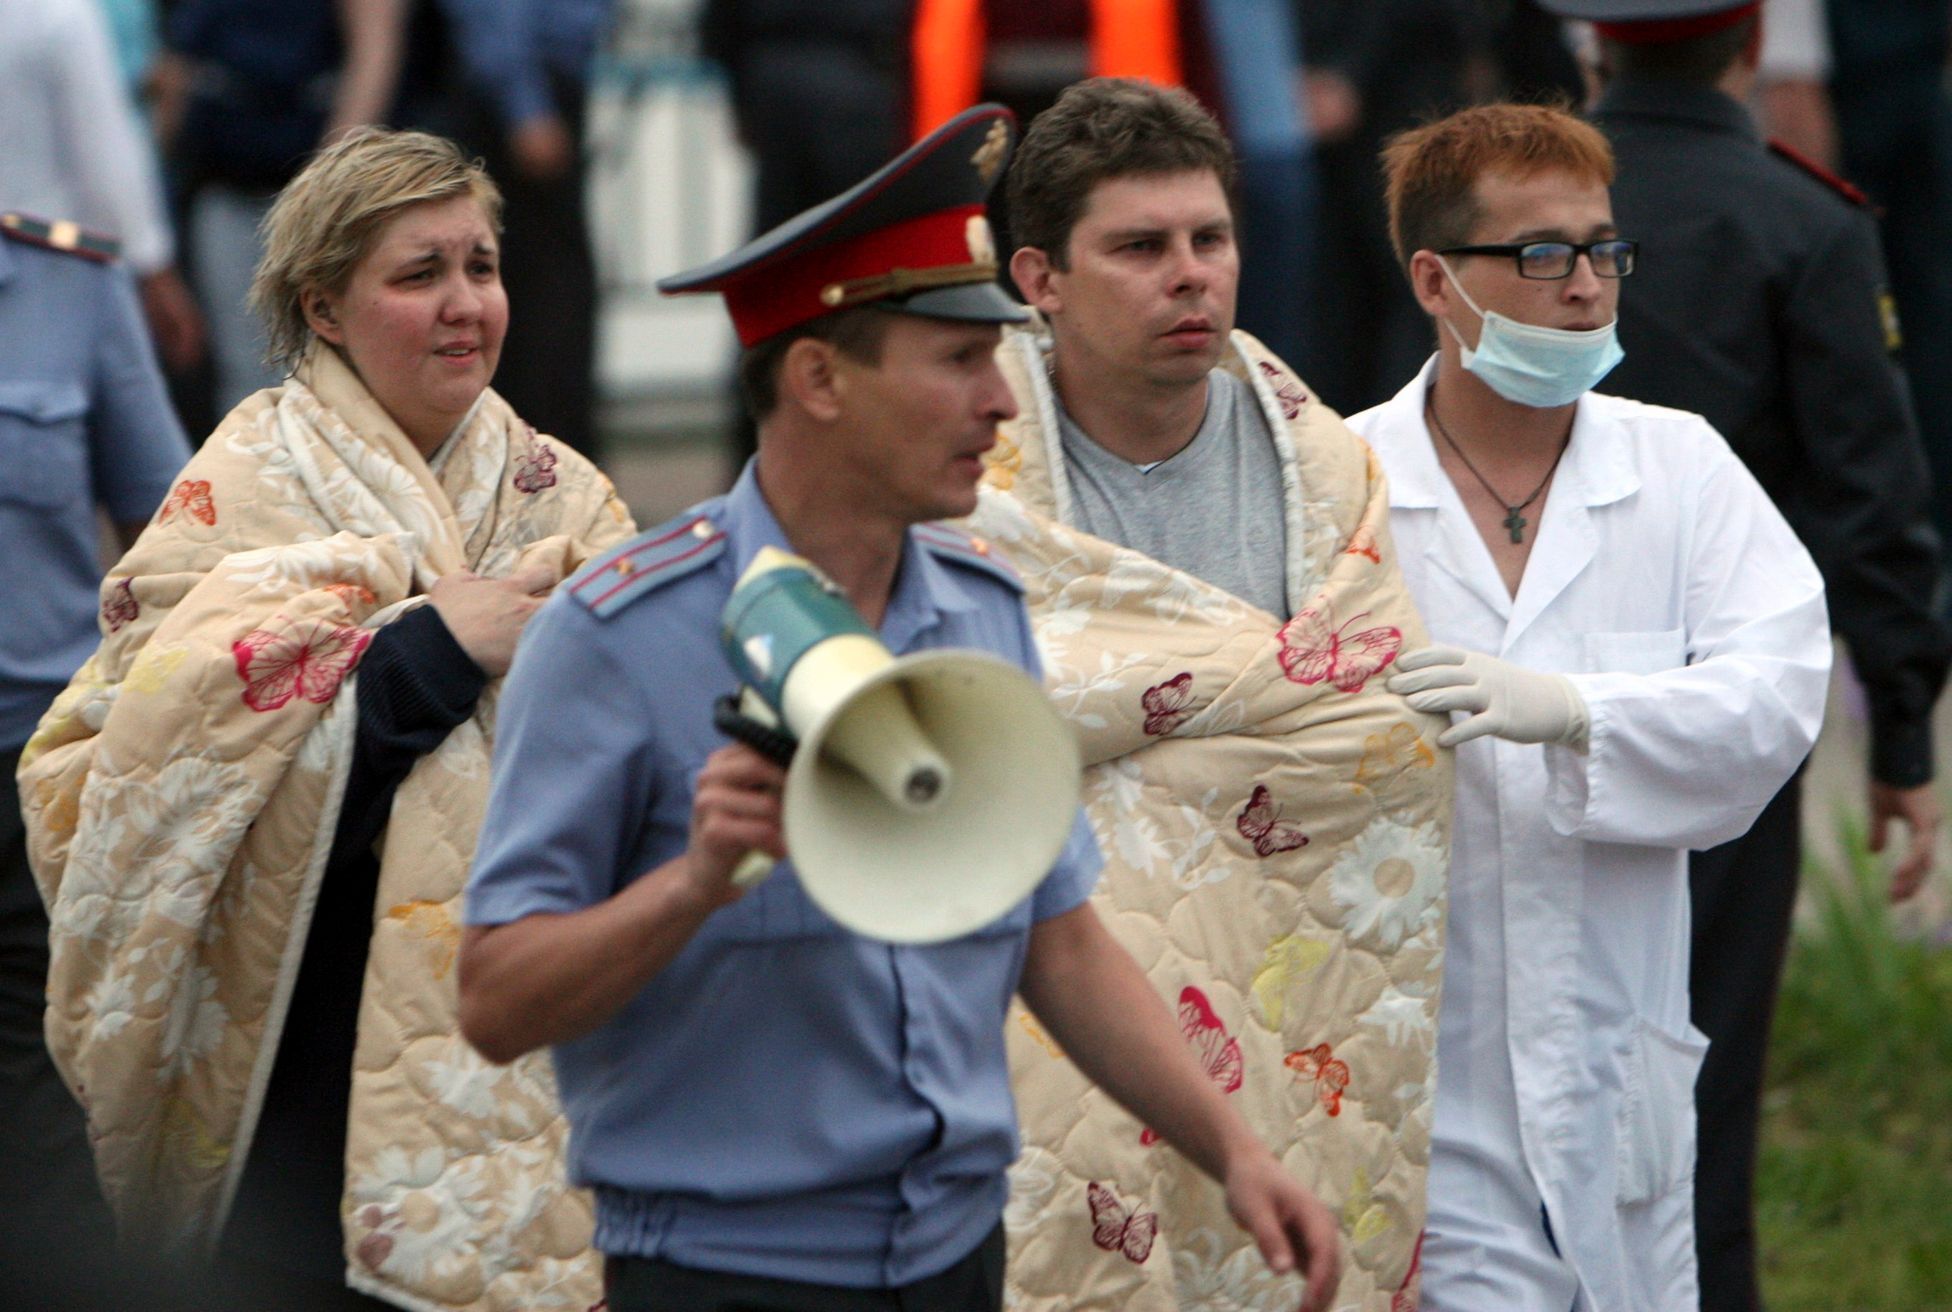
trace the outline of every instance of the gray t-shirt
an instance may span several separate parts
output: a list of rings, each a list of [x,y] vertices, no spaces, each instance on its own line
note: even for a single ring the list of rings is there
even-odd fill
[[[1249,385],[1217,369],[1210,374],[1206,414],[1194,438],[1172,457],[1142,469],[1099,446],[1057,405],[1061,442],[1074,500],[1076,527],[1196,576],[1284,619],[1288,617],[1285,582],[1286,538],[1280,465],[1266,421]]]

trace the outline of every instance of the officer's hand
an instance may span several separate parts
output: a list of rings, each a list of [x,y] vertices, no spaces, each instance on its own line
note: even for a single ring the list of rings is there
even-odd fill
[[[1931,871],[1937,835],[1942,822],[1942,806],[1931,783],[1909,788],[1900,788],[1871,780],[1869,797],[1871,826],[1869,845],[1874,854],[1884,852],[1887,843],[1890,821],[1895,818],[1904,822],[1910,830],[1910,844],[1904,857],[1892,870],[1889,887],[1892,902],[1904,901],[1915,894]]]
[[[441,577],[429,591],[430,601],[462,650],[491,679],[507,673],[521,632],[556,582],[556,575],[545,566],[529,566],[504,579],[491,579],[463,570]]]
[[[148,274],[138,280],[139,297],[158,355],[168,370],[180,373],[196,366],[204,357],[206,332],[202,315],[193,295],[173,265]]]
[[[1229,1167],[1224,1183],[1227,1206],[1235,1221],[1252,1236],[1264,1260],[1275,1273],[1302,1270],[1307,1281],[1301,1312],[1324,1312],[1339,1282],[1339,1231],[1335,1216],[1264,1149]]]
[[[1563,743],[1583,750],[1590,726],[1584,699],[1564,675],[1533,672],[1488,655],[1439,645],[1402,655],[1395,663],[1397,672],[1386,680],[1388,691],[1405,696],[1411,708],[1428,713],[1466,712],[1469,717],[1439,734],[1438,745],[1449,747],[1488,734],[1518,743]]]
[[[510,153],[522,176],[535,181],[551,181],[567,175],[575,161],[576,144],[562,118],[552,113],[532,118],[516,126],[510,134],[508,144]]]
[[[712,752],[700,772],[694,792],[688,851],[683,873],[706,904],[713,908],[735,900],[743,891],[731,882],[733,872],[751,852],[758,851],[778,860],[786,855],[782,824],[782,795],[786,777],[785,769],[747,745],[735,743]]]

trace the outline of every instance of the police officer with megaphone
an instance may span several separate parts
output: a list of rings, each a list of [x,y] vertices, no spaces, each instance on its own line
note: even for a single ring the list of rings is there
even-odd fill
[[[984,454],[1016,407],[992,357],[1001,325],[1025,316],[1000,290],[983,201],[1009,155],[1011,118],[988,105],[961,114],[859,185],[718,261],[660,284],[665,291],[722,293],[744,346],[741,385],[759,426],[759,451],[730,492],[590,563],[532,621],[501,699],[492,796],[466,901],[460,980],[462,1030],[493,1061],[551,1044],[571,1137],[570,1178],[593,1189],[612,1312],[746,1308],[993,1312],[1001,1305],[1006,1172],[1018,1149],[1002,1029],[1014,991],[1083,1071],[1212,1175],[1271,1266],[1306,1276],[1305,1307],[1326,1308],[1338,1275],[1336,1220],[1253,1135],[1194,1059],[1168,1009],[1087,902],[1100,859],[1078,812],[1075,744],[1039,742],[1012,701],[950,700],[947,714],[930,709],[925,662],[843,680],[786,729],[837,742],[882,680],[895,679],[926,746],[940,751],[917,795],[978,780],[976,810],[902,804],[902,785],[864,783],[844,751],[827,784],[809,783],[714,726],[714,698],[774,672],[785,630],[726,603],[766,547],[798,557],[896,660],[967,648],[1039,676],[1019,580],[986,544],[936,521],[972,512]],[[1034,830],[1048,807],[1056,794],[1058,823],[1021,892],[976,924],[929,919],[926,903],[958,896],[936,870],[987,831]],[[883,853],[811,897],[794,849],[913,813],[894,862]],[[1058,762],[1033,790],[1016,789],[981,753],[986,741],[1015,752],[1025,774]],[[734,881],[755,850],[779,862],[757,882]],[[1091,1243],[1095,1200],[1077,1199],[1081,1243]],[[932,895],[902,902],[904,873]]]

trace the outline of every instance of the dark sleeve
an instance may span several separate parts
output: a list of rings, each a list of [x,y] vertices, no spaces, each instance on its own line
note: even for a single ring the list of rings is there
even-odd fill
[[[1810,459],[1810,484],[1793,497],[1798,529],[1824,576],[1833,628],[1843,637],[1871,707],[1871,774],[1881,782],[1904,788],[1928,782],[1934,775],[1930,715],[1946,676],[1951,644],[1935,607],[1941,552],[1929,518],[1930,478],[1900,372],[1888,349],[1878,298],[1886,289],[1882,258],[1868,214],[1853,214],[1828,245],[1814,254],[1791,290],[1786,310],[1784,369],[1799,439]]]
[[[436,610],[428,604],[379,629],[361,660],[356,685],[358,719],[352,764],[334,838],[332,859],[337,862],[345,853],[370,849],[386,826],[395,789],[419,758],[438,748],[449,732],[471,715],[487,679],[449,632]]]
[[[89,412],[91,479],[97,498],[117,524],[139,524],[148,519],[163,502],[192,452],[169,397],[132,281],[123,268],[109,269],[96,305],[100,327],[96,337]]]

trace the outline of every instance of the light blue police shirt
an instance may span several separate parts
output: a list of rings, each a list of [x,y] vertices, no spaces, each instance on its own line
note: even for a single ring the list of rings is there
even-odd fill
[[[978,934],[938,945],[895,947],[844,931],[807,899],[790,864],[706,922],[697,937],[607,1025],[553,1051],[570,1126],[569,1174],[598,1194],[597,1248],[705,1269],[862,1288],[897,1286],[940,1272],[975,1248],[998,1220],[1018,1142],[1002,1032],[1032,923],[1085,902],[1101,862],[1081,814],[1058,864],[1026,902]],[[612,567],[602,559],[558,591],[528,626],[500,703],[491,797],[465,904],[469,924],[489,925],[595,905],[687,847],[693,780],[709,754],[728,741],[711,726],[711,702],[737,685],[716,638],[719,615],[735,581],[763,545],[789,548],[749,466],[731,493],[694,511],[726,535],[718,558],[600,618],[572,595]],[[942,647],[980,648],[1039,671],[1020,592],[984,566],[938,555],[911,530],[880,635],[895,653]],[[716,544],[710,527],[692,533],[683,520],[636,541]]]
[[[24,744],[44,711],[98,644],[100,563],[96,506],[102,505],[116,522],[144,522],[160,506],[191,452],[167,395],[129,277],[122,268],[0,237],[0,557],[7,578],[0,602],[0,751]]]

